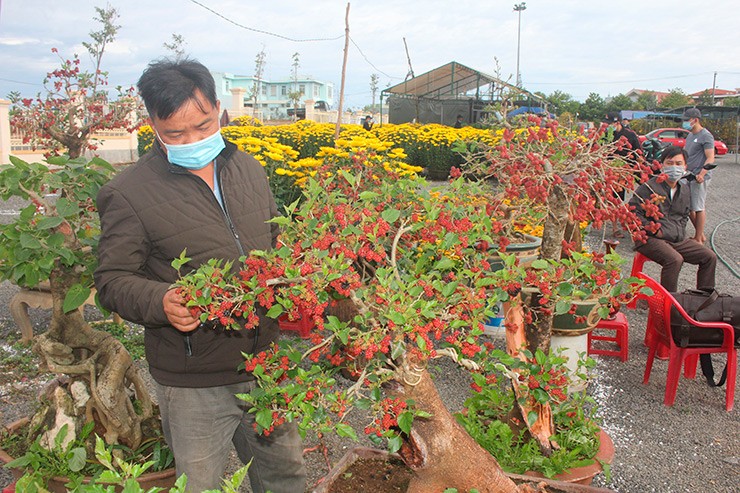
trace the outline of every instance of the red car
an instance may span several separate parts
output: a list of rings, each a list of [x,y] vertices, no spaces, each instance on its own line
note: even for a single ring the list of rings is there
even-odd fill
[[[683,148],[685,144],[685,140],[689,133],[687,130],[680,128],[661,128],[654,130],[645,135],[640,135],[639,138],[641,144],[648,138],[655,138],[663,142],[666,142]],[[715,138],[715,155],[725,155],[728,151],[727,145],[723,142]]]

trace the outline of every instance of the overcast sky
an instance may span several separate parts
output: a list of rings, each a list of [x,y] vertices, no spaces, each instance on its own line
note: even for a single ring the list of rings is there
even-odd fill
[[[521,16],[520,68],[523,85],[531,91],[565,91],[581,102],[593,91],[606,98],[636,88],[666,91],[677,87],[689,94],[712,87],[715,71],[717,89],[740,89],[740,0],[707,1],[617,0],[528,0]],[[120,12],[118,37],[104,57],[104,69],[110,72],[110,85],[133,85],[149,61],[168,54],[162,43],[171,41],[173,32],[185,37],[187,53],[215,71],[253,75],[255,55],[264,47],[267,54],[266,79],[289,79],[293,53],[300,53],[300,75],[333,82],[339,93],[343,53],[346,0],[108,0]],[[453,60],[495,76],[495,57],[499,60],[502,78],[515,82],[518,14],[513,11],[514,0],[352,0],[349,16],[351,38],[345,92],[345,107],[359,108],[371,102],[370,75],[378,72],[381,88],[403,81],[409,70],[403,39],[405,37],[416,76]],[[92,64],[82,44],[99,25],[93,19],[96,6],[105,7],[105,0],[0,0],[0,98],[15,90],[29,96],[39,91],[45,74],[59,65],[50,49],[56,47],[66,58],[78,52],[88,68]]]

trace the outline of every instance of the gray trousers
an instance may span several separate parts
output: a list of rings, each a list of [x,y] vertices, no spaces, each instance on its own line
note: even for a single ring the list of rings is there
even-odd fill
[[[670,292],[677,292],[679,273],[684,262],[698,266],[696,288],[704,287],[715,288],[715,275],[717,259],[716,254],[710,249],[691,238],[677,243],[673,243],[654,237],[648,237],[647,243],[637,246],[635,250],[662,266],[660,284]]]
[[[196,493],[211,489],[220,489],[232,442],[241,461],[245,464],[253,460],[248,472],[253,493],[303,493],[306,487],[306,474],[302,455],[303,445],[295,423],[287,423],[277,428],[267,437],[257,434],[253,429],[254,415],[247,412],[248,404],[234,396],[238,393],[248,393],[256,386],[253,381],[224,386],[203,388],[187,388],[163,386],[155,383],[165,437],[175,457],[177,475],[187,475],[187,492]]]

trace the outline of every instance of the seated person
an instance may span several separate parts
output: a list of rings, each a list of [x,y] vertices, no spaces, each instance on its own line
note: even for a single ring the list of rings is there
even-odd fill
[[[629,203],[642,222],[648,240],[644,243],[635,242],[635,250],[662,266],[660,283],[670,292],[677,292],[679,272],[684,262],[698,265],[696,288],[713,288],[715,284],[715,274],[717,258],[714,252],[693,238],[687,238],[685,229],[689,218],[691,197],[689,187],[686,181],[681,179],[686,172],[687,155],[685,150],[676,146],[671,146],[665,149],[661,159],[661,174],[652,178],[637,188]]]

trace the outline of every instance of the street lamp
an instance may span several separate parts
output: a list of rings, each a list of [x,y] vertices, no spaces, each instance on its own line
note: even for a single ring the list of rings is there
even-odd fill
[[[520,43],[521,21],[521,15],[522,11],[526,10],[526,2],[522,2],[514,5],[514,11],[518,13],[518,24],[517,47],[517,53],[516,72],[517,74],[516,79],[516,83],[517,87],[521,87],[521,76],[519,67],[520,57]]]

